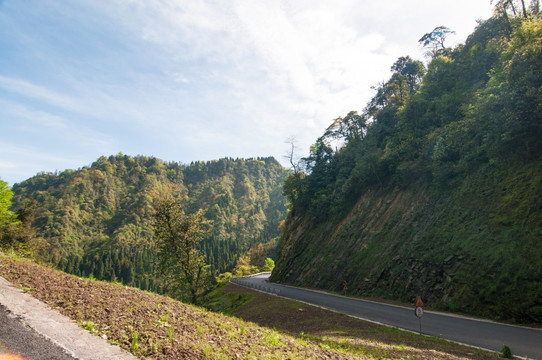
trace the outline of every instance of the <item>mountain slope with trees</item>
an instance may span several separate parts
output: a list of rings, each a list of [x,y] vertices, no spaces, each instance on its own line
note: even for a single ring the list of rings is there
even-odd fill
[[[42,173],[13,186],[13,209],[33,208],[33,224],[42,241],[39,253],[44,260],[69,273],[132,285],[146,290],[163,291],[163,285],[155,274],[155,266],[157,259],[157,245],[153,237],[153,218],[157,201],[167,197],[174,199],[181,204],[185,213],[192,214],[202,209],[204,218],[211,222],[210,230],[198,245],[214,274],[232,270],[240,256],[244,254],[255,244],[268,243],[279,235],[278,225],[285,216],[286,210],[281,188],[287,171],[273,158],[243,159],[227,159],[183,165],[175,162],[167,163],[154,157],[138,156],[133,157],[119,154],[107,158],[102,156],[90,166],[77,170],[67,170],[60,173]]]
[[[528,323],[542,323],[542,40],[542,25],[539,2],[535,1],[530,9],[515,15],[510,13],[509,2],[498,2],[498,15],[480,23],[464,44],[452,49],[444,47],[443,26],[419,40],[429,47],[429,66],[408,57],[400,58],[391,68],[391,78],[376,88],[376,94],[361,114],[354,112],[335,120],[313,146],[310,155],[304,160],[305,172],[296,171],[286,179],[284,191],[289,200],[290,211],[279,246],[279,253],[272,281],[340,291],[345,280],[350,293],[412,301],[419,295],[433,307]]]

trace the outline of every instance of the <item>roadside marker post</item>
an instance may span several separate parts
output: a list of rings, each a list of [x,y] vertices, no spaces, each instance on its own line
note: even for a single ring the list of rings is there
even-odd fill
[[[422,318],[424,314],[423,307],[423,303],[420,296],[419,295],[416,302],[415,313],[416,316],[419,320],[419,329],[420,336],[422,333],[422,329],[421,318]]]

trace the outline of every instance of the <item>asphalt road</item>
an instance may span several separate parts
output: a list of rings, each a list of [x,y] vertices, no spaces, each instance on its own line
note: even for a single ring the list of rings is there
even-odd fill
[[[499,352],[504,344],[510,347],[514,355],[542,360],[542,329],[537,329],[515,326],[478,319],[457,316],[449,314],[425,311],[421,321],[422,333],[426,335],[438,336],[446,339],[465,344]],[[367,320],[416,332],[420,332],[420,322],[414,313],[414,308],[408,308],[334,295],[312,290],[269,283],[267,275],[232,279],[232,282],[245,286],[272,293],[280,296],[297,300]]]
[[[4,306],[0,305],[0,359],[2,354],[9,354],[16,355],[26,360],[74,360],[74,358],[64,352],[64,350],[49,341],[30,328],[26,326],[17,318],[7,310]]]
[[[111,345],[104,339],[98,336],[93,336],[87,331],[79,327],[77,323],[64,316],[58,311],[39,301],[0,277],[0,360],[3,353],[21,356],[25,360],[68,360],[72,359],[89,360],[136,360],[137,358],[119,347]]]

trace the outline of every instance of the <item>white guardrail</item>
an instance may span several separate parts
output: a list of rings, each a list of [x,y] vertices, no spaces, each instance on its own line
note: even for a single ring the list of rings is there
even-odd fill
[[[273,294],[280,295],[280,289],[272,286],[268,286],[265,284],[260,284],[252,282],[246,280],[248,279],[262,275],[267,274],[271,274],[271,272],[262,272],[260,273],[242,276],[231,277],[229,282],[242,286],[260,291],[267,292]]]

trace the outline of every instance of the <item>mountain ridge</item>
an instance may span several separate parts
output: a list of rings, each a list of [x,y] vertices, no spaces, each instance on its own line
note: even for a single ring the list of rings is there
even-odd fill
[[[154,273],[156,246],[153,237],[153,217],[155,204],[161,197],[172,197],[181,203],[187,214],[205,209],[204,217],[212,222],[210,231],[199,244],[215,274],[232,270],[238,258],[257,243],[268,243],[279,236],[278,225],[285,215],[285,204],[281,187],[286,171],[274,158],[238,159],[225,158],[207,162],[194,162],[188,165],[172,162],[167,163],[154,157],[138,156],[134,157],[118,154],[107,157],[102,156],[88,167],[51,174],[42,173],[13,186],[13,209],[21,209],[28,206],[33,213],[32,222],[41,240],[41,259],[50,262],[62,270],[81,276],[93,276],[100,280],[118,281],[150,290],[161,291],[160,281]]]

